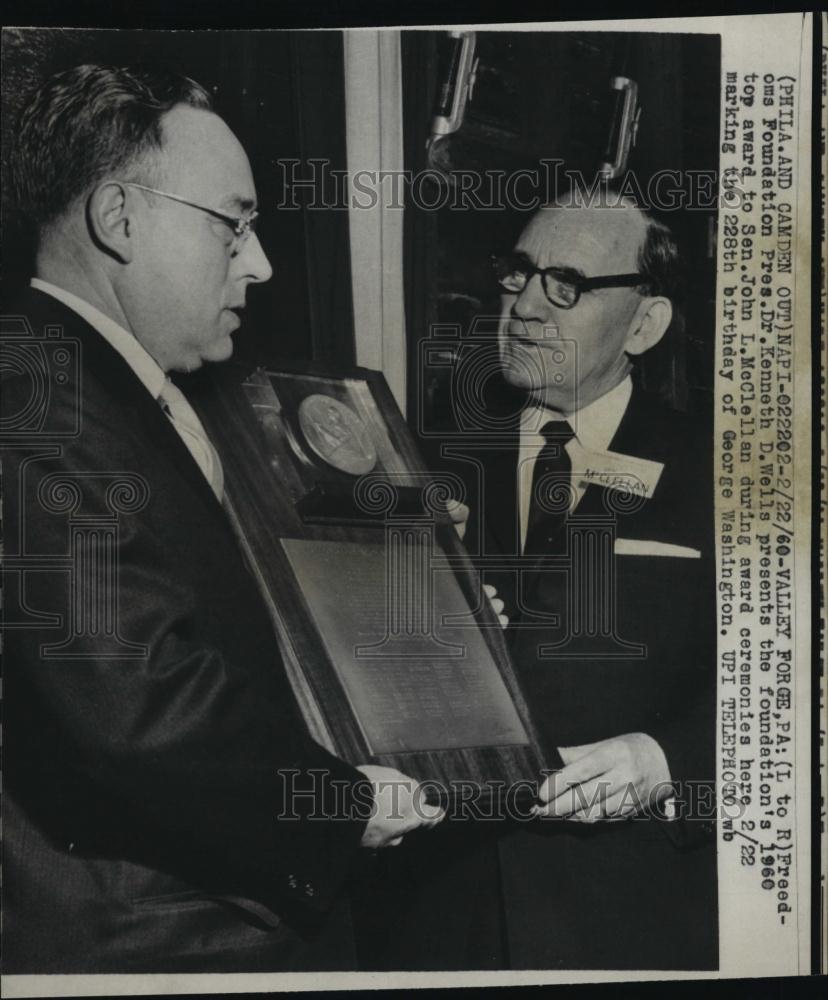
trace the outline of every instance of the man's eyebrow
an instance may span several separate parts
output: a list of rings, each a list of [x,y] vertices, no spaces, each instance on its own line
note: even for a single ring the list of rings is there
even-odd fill
[[[556,263],[547,265],[542,270],[554,270],[559,272],[564,275],[582,279],[586,278],[585,272],[580,268],[569,265]],[[537,261],[538,255],[529,249],[518,248],[513,251],[516,256],[522,257],[534,266],[539,267]]]
[[[562,274],[568,276],[585,280],[586,276],[582,269],[570,266],[562,265],[563,266],[556,265],[552,265],[550,269],[556,270]]]
[[[554,270],[564,276],[580,279],[586,279],[585,272],[581,269],[570,265],[560,264],[550,264],[541,269],[544,270]],[[525,258],[532,266],[537,266],[536,259],[533,255],[524,251],[516,251],[516,255]]]
[[[250,212],[256,209],[257,203],[255,199],[237,194],[229,196],[222,201],[220,207],[230,209],[235,209],[245,213]]]

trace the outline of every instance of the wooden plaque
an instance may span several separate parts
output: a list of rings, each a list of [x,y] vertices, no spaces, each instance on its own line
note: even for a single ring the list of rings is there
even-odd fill
[[[545,766],[537,735],[516,679],[497,618],[481,591],[480,580],[445,510],[445,500],[461,493],[461,484],[427,472],[382,374],[364,369],[333,372],[287,366],[269,370],[224,366],[209,390],[193,398],[225,469],[225,504],[269,609],[293,688],[313,739],[352,764],[386,764],[429,784],[434,798],[447,798],[472,782],[481,796],[511,794],[537,780]]]

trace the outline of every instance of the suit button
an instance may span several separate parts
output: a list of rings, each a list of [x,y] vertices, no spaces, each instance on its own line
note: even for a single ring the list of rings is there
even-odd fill
[[[305,883],[304,887],[304,891],[305,895],[309,897],[313,897],[315,893],[314,887],[309,883]]]
[[[291,874],[287,877],[287,881],[289,888],[293,889],[297,889],[297,881],[295,876]]]

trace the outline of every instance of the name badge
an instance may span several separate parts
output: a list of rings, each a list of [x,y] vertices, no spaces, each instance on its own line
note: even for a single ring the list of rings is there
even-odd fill
[[[590,484],[647,498],[652,497],[664,467],[662,463],[609,451],[594,451],[583,448],[575,438],[567,445],[572,463],[572,479],[585,487]]]

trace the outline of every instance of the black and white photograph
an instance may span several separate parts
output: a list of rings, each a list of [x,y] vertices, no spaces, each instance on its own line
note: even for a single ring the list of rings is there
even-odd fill
[[[820,537],[812,492],[818,285],[812,282],[813,15],[308,30],[4,27],[2,33],[3,807],[2,977],[6,996],[193,992],[214,992],[386,986],[505,984],[809,974],[823,967],[824,843],[818,839],[820,687],[812,629]]]

